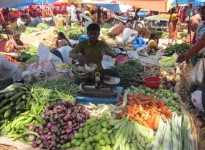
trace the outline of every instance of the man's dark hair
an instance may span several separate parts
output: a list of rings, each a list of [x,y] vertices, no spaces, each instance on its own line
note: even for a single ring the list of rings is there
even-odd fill
[[[89,26],[88,24],[87,31],[96,31],[100,32],[100,26],[99,25],[95,23],[91,23]]]

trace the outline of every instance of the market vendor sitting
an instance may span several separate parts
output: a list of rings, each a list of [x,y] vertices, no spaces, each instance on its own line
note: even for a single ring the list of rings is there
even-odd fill
[[[1,56],[0,57],[0,71],[1,69],[0,74],[0,90],[2,90],[8,86],[16,82],[20,82],[22,78],[21,72],[20,71],[16,65],[10,62],[5,58]]]
[[[24,44],[20,39],[20,32],[14,32],[13,34],[13,38],[7,41],[5,47],[5,51],[8,52],[19,52],[20,49],[23,49],[28,47],[28,45]]]
[[[64,46],[71,46],[71,45],[70,41],[66,38],[63,32],[58,32],[58,35],[56,43],[57,48],[60,48]]]
[[[116,55],[115,51],[110,48],[105,42],[98,40],[98,38],[100,34],[100,27],[98,24],[92,23],[87,28],[87,34],[89,38],[88,40],[84,40],[79,42],[74,48],[69,55],[73,60],[79,59],[78,60],[79,62],[83,64],[83,60],[84,60],[88,63],[92,63],[97,64],[98,67],[97,70],[101,70],[102,68],[101,62],[104,54],[112,57],[116,57]],[[83,55],[78,55],[78,54],[82,54]]]
[[[147,43],[148,47],[150,51],[155,51],[159,49],[158,44],[159,40],[156,35],[155,33],[151,33],[150,36],[150,37]]]
[[[124,46],[129,43],[132,43],[133,41],[138,35],[139,34],[138,31],[133,30],[132,25],[129,21],[126,25],[126,27],[123,31],[123,34],[122,43]]]

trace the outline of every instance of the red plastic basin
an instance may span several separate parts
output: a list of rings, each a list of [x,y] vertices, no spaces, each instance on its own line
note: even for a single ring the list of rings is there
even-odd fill
[[[145,87],[146,86],[150,88],[156,88],[160,86],[161,82],[161,78],[157,77],[146,77],[148,78],[144,78]]]

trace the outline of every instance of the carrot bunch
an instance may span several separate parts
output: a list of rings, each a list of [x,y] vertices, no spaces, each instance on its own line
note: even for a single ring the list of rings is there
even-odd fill
[[[118,118],[120,118],[125,115],[129,115],[130,120],[134,120],[143,125],[154,130],[157,130],[159,123],[161,117],[163,121],[166,122],[167,118],[172,118],[172,113],[163,101],[159,100],[156,100],[150,97],[144,96],[145,95],[131,94],[133,95],[128,95],[128,102],[124,110],[118,114]]]

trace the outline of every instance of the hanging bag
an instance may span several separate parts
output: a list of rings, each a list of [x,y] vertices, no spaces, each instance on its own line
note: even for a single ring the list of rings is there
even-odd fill
[[[192,84],[195,85],[201,86],[202,85],[202,81],[205,69],[205,57],[204,59],[205,54],[203,54],[203,58],[200,59],[196,64],[192,72],[191,77]]]

